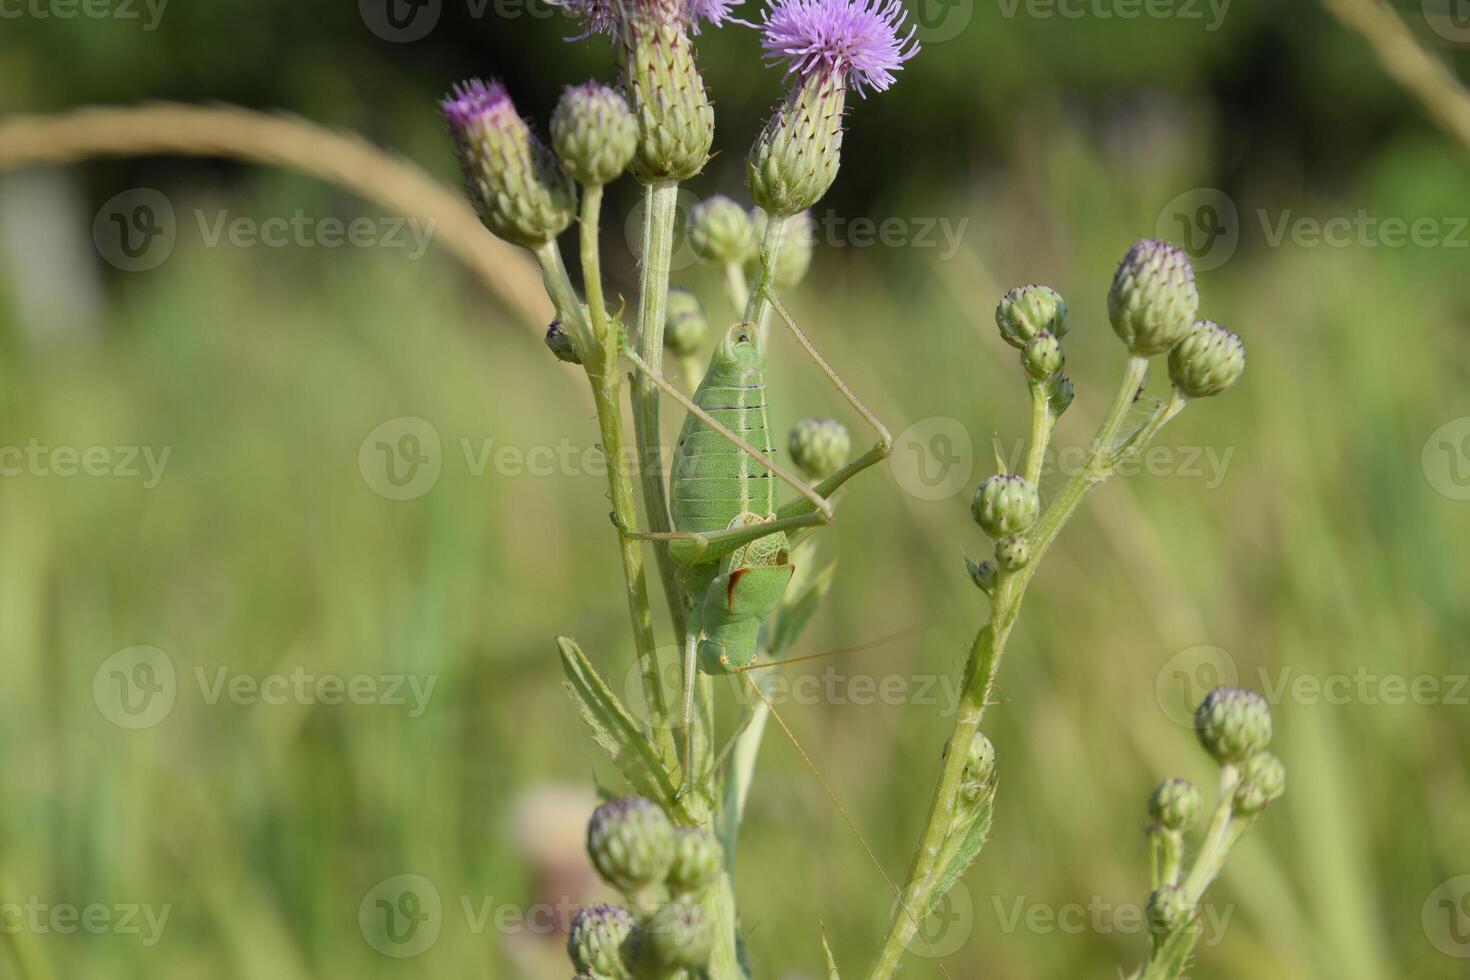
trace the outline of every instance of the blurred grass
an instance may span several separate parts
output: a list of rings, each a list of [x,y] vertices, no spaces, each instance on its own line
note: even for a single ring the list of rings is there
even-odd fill
[[[22,475],[0,479],[0,862],[11,893],[51,903],[172,905],[162,940],[153,948],[126,934],[35,936],[58,977],[560,976],[555,937],[469,925],[459,900],[517,906],[586,890],[575,840],[551,839],[573,867],[528,858],[553,832],[516,826],[518,809],[536,788],[606,775],[561,691],[551,636],[574,634],[621,689],[631,652],[600,474],[475,475],[461,447],[592,446],[590,406],[579,382],[437,253],[207,248],[186,234],[159,270],[116,278],[96,342],[49,344],[27,338],[9,303],[1,304],[4,444],[171,446],[165,478],[152,490],[134,480]],[[1226,648],[1252,686],[1281,672],[1463,676],[1470,505],[1438,494],[1419,462],[1424,441],[1442,422],[1470,414],[1463,253],[1449,249],[1267,246],[1253,211],[1451,216],[1464,212],[1464,163],[1434,140],[1388,145],[1356,185],[1306,193],[1288,174],[1235,193],[1245,226],[1234,258],[1200,277],[1205,312],[1245,336],[1250,366],[1238,390],[1190,408],[1162,441],[1234,452],[1219,486],[1182,474],[1115,481],[1089,501],[1037,578],[986,726],[1002,760],[995,837],[964,885],[970,907],[950,976],[1100,978],[1141,960],[1147,939],[1092,908],[1139,905],[1147,893],[1143,802],[1153,783],[1171,774],[1209,783],[1212,768],[1158,703],[1155,680],[1172,655],[1199,644]],[[1148,167],[1057,118],[1004,148],[1009,161],[952,198],[897,185],[872,215],[970,217],[961,251],[948,261],[925,249],[828,249],[793,307],[827,355],[896,432],[930,415],[958,418],[973,436],[980,479],[993,432],[1010,445],[1024,425],[1024,387],[989,318],[999,288],[1040,279],[1061,288],[1074,312],[1068,364],[1080,393],[1057,438],[1078,445],[1110,396],[1123,362],[1102,305],[1113,262],[1176,193],[1213,183],[1190,134],[1209,124],[1182,110],[1153,142]],[[1468,871],[1467,707],[1285,703],[1274,709],[1291,788],[1239,851],[1210,901],[1231,919],[1222,943],[1201,950],[1196,977],[1384,978],[1465,976],[1423,935],[1421,905],[1440,881]],[[919,623],[915,637],[833,663],[843,677],[953,678],[984,608],[957,559],[984,547],[961,496],[925,503],[878,475],[854,486],[822,547],[840,559],[834,594],[803,642],[811,650],[842,647]],[[820,975],[820,922],[853,975],[872,952],[891,905],[881,881],[794,752],[773,727],[752,796],[738,884],[757,976]],[[950,722],[938,704],[856,704],[788,704],[781,710],[896,876],[904,870]],[[422,718],[392,705],[206,704],[193,672],[409,674],[438,679]],[[140,643],[164,649],[179,672],[177,705],[154,729],[122,731],[94,707],[93,674],[110,654]],[[445,908],[439,941],[413,960],[381,957],[358,930],[357,907],[377,882],[407,872],[432,880]],[[427,495],[400,503],[375,495],[358,470],[358,450],[369,431],[401,415],[427,418],[442,438],[443,474]],[[805,414],[843,414],[811,368],[777,345],[771,381],[778,430]],[[353,208],[299,180],[268,174],[225,203],[242,216]],[[1080,928],[1011,925],[1018,907],[1086,908]],[[180,215],[213,199],[172,189]],[[940,975],[916,956],[906,975]]]

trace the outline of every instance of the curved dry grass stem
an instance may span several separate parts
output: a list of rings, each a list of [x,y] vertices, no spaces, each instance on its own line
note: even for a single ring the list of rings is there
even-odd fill
[[[1323,0],[1324,6],[1349,28],[1355,31],[1370,45],[1383,68],[1401,87],[1419,100],[1438,124],[1470,151],[1470,92],[1446,64],[1428,51],[1392,7],[1381,0]]]
[[[201,106],[159,103],[127,107],[87,107],[49,115],[15,115],[0,120],[0,172],[41,164],[65,164],[101,156],[175,155],[230,158],[285,167],[335,183],[398,214],[434,221],[434,236],[475,274],[517,317],[540,332],[553,314],[550,304],[540,289],[537,268],[526,254],[489,234],[457,188],[446,187],[415,164],[375,147],[357,135],[335,131],[291,115],[265,113],[232,106]]]

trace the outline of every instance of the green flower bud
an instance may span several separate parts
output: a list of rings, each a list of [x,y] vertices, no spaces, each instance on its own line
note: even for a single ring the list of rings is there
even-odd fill
[[[1013,288],[1003,296],[995,310],[995,319],[1004,340],[1016,349],[1023,349],[1030,340],[1041,332],[1047,332],[1060,339],[1068,332],[1067,306],[1058,292],[1048,286],[1032,284]]]
[[[1170,350],[1168,361],[1170,376],[1179,392],[1191,398],[1207,397],[1225,391],[1239,379],[1245,367],[1245,350],[1241,339],[1229,329],[1204,319],[1195,321],[1181,341]]]
[[[729,197],[716,195],[697,204],[690,209],[689,220],[690,243],[697,255],[710,264],[743,266],[756,255],[758,245],[749,213]]]
[[[629,975],[621,960],[621,947],[632,931],[636,923],[633,915],[625,908],[604,904],[597,904],[582,908],[571,923],[567,944],[568,953],[574,967],[582,974],[621,980]]]
[[[559,318],[553,318],[545,335],[545,344],[558,359],[564,362],[575,364],[581,364],[581,360],[575,349],[573,341],[570,335],[565,329]]]
[[[1052,379],[1049,390],[1049,409],[1053,419],[1060,418],[1073,401],[1075,396],[1075,388],[1070,378],[1064,374],[1058,374]]]
[[[625,12],[620,30],[623,85],[639,126],[638,145],[630,169],[644,184],[667,180],[684,181],[698,174],[707,162],[714,135],[714,114],[702,78],[698,71],[681,4],[674,0],[642,0],[622,5]]]
[[[1177,247],[1151,239],[1140,239],[1129,251],[1115,273],[1108,296],[1109,314],[1114,330],[1136,356],[1151,356],[1169,350],[1185,336],[1194,320],[1200,304],[1192,268],[1186,254]]]
[[[624,961],[635,977],[663,977],[675,970],[701,970],[706,966],[712,949],[713,934],[703,908],[687,900],[677,900],[662,907],[641,926],[634,930],[623,948]]]
[[[810,267],[815,243],[814,222],[809,212],[804,212],[789,219],[782,246],[777,256],[775,267],[772,272],[773,285],[779,289],[790,289],[799,284],[805,277]],[[755,207],[750,214],[756,250],[747,266],[748,275],[754,280],[759,274],[759,246],[764,240],[769,219],[765,212]]]
[[[663,810],[647,799],[630,796],[598,806],[589,823],[587,845],[593,864],[608,883],[625,894],[630,894],[661,883],[666,877],[674,857],[674,828]]]
[[[567,88],[553,113],[550,128],[554,151],[571,177],[584,185],[599,186],[610,183],[626,170],[637,147],[638,137],[637,122],[623,95],[595,81]]]
[[[723,851],[717,839],[709,831],[699,828],[681,828],[676,831],[674,860],[668,878],[669,888],[677,895],[695,894],[702,891],[718,877],[723,869],[724,859]]]
[[[967,557],[965,557],[965,564],[975,585],[988,594],[992,594],[997,581],[998,571],[996,564],[989,560],[977,562]]]
[[[1059,373],[1065,362],[1065,353],[1059,340],[1049,332],[1044,331],[1037,334],[1027,343],[1022,352],[1021,361],[1023,368],[1029,377],[1038,382],[1048,380]]]
[[[680,356],[689,356],[698,352],[705,342],[708,332],[708,323],[703,306],[696,294],[690,290],[676,287],[669,290],[667,295],[664,343],[666,348]]]
[[[1181,832],[1188,829],[1196,822],[1203,805],[1202,793],[1192,784],[1185,779],[1173,778],[1164,781],[1157,786],[1149,800],[1148,807],[1150,816],[1154,822],[1164,829]]]
[[[571,224],[576,204],[575,187],[560,163],[531,131],[500,84],[472,81],[462,84],[441,104],[456,146],[469,197],[486,227],[505,241],[531,248],[550,242]]]
[[[1253,816],[1259,813],[1270,803],[1281,797],[1285,791],[1286,775],[1284,766],[1278,758],[1269,752],[1259,752],[1246,761],[1242,769],[1242,780],[1237,787],[1233,801],[1234,813],[1244,816]]]
[[[792,216],[815,205],[829,189],[839,171],[846,84],[840,72],[815,71],[805,76],[778,106],[756,140],[748,158],[747,183],[753,202],[771,215]]]
[[[1028,480],[1016,475],[1001,474],[989,477],[980,484],[972,502],[972,514],[979,526],[991,537],[997,539],[1030,529],[1039,515],[1040,502],[1037,490]]]
[[[1012,571],[1022,568],[1029,563],[1031,555],[1030,546],[1024,534],[1014,534],[997,541],[995,553],[996,560],[1000,568],[1008,571]]]
[[[1155,936],[1162,937],[1171,934],[1189,923],[1193,915],[1193,910],[1184,892],[1180,888],[1173,886],[1164,886],[1154,891],[1149,897],[1147,911],[1151,931]]]
[[[1203,747],[1220,765],[1239,764],[1265,749],[1272,736],[1272,722],[1268,705],[1260,695],[1252,691],[1237,688],[1219,687],[1211,691],[1199,705],[1195,717],[1197,735]]]
[[[805,418],[799,421],[792,427],[789,439],[789,452],[796,465],[811,482],[820,481],[840,469],[848,460],[851,446],[848,431],[840,422],[830,419]]]
[[[971,742],[967,760],[960,786],[960,793],[966,802],[973,806],[981,802],[987,794],[993,791],[996,779],[996,753],[993,745],[985,734],[977,732]]]

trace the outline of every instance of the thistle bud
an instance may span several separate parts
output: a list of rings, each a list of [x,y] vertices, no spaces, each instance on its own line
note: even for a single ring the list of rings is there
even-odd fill
[[[1032,338],[1045,331],[1060,339],[1069,331],[1067,307],[1060,294],[1050,287],[1032,284],[1013,288],[1004,295],[995,310],[995,319],[1003,339],[1016,349],[1023,349]]]
[[[662,907],[641,926],[633,930],[623,948],[624,963],[636,977],[663,977],[676,970],[700,970],[706,966],[712,949],[713,935],[703,908],[687,900],[677,900]]]
[[[790,289],[799,284],[805,277],[810,267],[815,241],[815,223],[808,212],[803,212],[789,220],[784,238],[772,274],[772,284],[779,289]],[[755,207],[751,212],[753,240],[758,247],[764,240],[769,219],[765,212]],[[757,248],[746,268],[753,278],[759,275],[759,248]]]
[[[967,803],[974,805],[980,802],[994,789],[996,774],[996,754],[993,744],[984,734],[976,732],[971,742],[960,786],[961,795]]]
[[[566,89],[553,114],[550,127],[553,149],[568,173],[582,185],[599,186],[610,183],[626,170],[636,149],[638,138],[637,122],[623,95],[607,86],[594,81],[578,86],[571,86]]]
[[[1058,374],[1051,381],[1048,398],[1050,414],[1054,420],[1060,417],[1073,402],[1075,395],[1075,390],[1072,380],[1065,374]]]
[[[978,562],[966,557],[965,563],[974,584],[989,595],[993,593],[997,582],[998,572],[996,564],[992,561],[987,560]]]
[[[570,225],[575,211],[575,189],[565,170],[518,114],[501,84],[473,80],[457,85],[441,106],[453,137],[469,197],[486,227],[505,241],[531,248],[548,243]]]
[[[1031,555],[1030,545],[1024,534],[1014,534],[997,541],[995,552],[996,561],[1001,569],[1008,571],[1013,571],[1024,567],[1029,563]]]
[[[1259,752],[1246,761],[1242,769],[1242,780],[1236,789],[1233,804],[1234,813],[1244,816],[1253,816],[1259,813],[1269,804],[1282,796],[1285,788],[1286,774],[1284,766],[1277,757],[1268,752]]]
[[[1029,529],[1035,522],[1039,514],[1040,504],[1038,492],[1030,482],[1017,475],[1002,474],[989,477],[980,484],[972,502],[972,515],[981,528],[992,538],[998,539]]]
[[[1230,330],[1211,321],[1202,319],[1194,322],[1182,340],[1170,350],[1168,361],[1170,376],[1176,388],[1189,398],[1207,397],[1225,391],[1239,379],[1245,367],[1245,350],[1241,339]]]
[[[1265,749],[1272,736],[1272,722],[1268,705],[1260,695],[1252,691],[1228,687],[1217,687],[1208,694],[1198,707],[1195,718],[1197,735],[1203,747],[1221,765],[1241,763]]]
[[[1065,362],[1065,353],[1059,340],[1050,332],[1042,331],[1029,340],[1021,353],[1021,363],[1028,377],[1039,382],[1048,380],[1059,373]]]
[[[666,814],[654,803],[644,798],[630,797],[612,801],[598,807],[589,822],[587,847],[594,866],[608,883],[626,894],[637,892],[662,882],[666,877],[674,857],[674,829]]]
[[[627,978],[628,974],[621,960],[621,947],[635,926],[635,919],[629,911],[620,907],[604,904],[583,907],[574,918],[570,928],[567,944],[568,953],[574,967],[582,974],[610,978]]]
[[[1175,886],[1166,885],[1156,890],[1150,895],[1147,906],[1147,912],[1151,931],[1155,936],[1164,937],[1183,927],[1191,920],[1193,911],[1183,890]]]
[[[1158,785],[1149,799],[1148,808],[1151,819],[1158,825],[1167,830],[1181,832],[1188,829],[1195,823],[1203,805],[1202,795],[1194,785],[1183,779],[1173,778],[1164,781]]]
[[[708,332],[708,323],[702,303],[694,292],[681,288],[671,288],[667,294],[664,342],[666,348],[679,356],[690,356],[698,352],[705,342]]]
[[[626,0],[620,33],[623,85],[638,123],[639,138],[630,169],[641,182],[684,181],[698,174],[707,162],[714,132],[714,113],[696,65],[692,43],[688,34],[683,5],[676,0]]]
[[[789,451],[793,460],[806,477],[813,482],[820,481],[840,469],[847,462],[850,452],[850,438],[846,429],[840,422],[830,419],[807,418],[799,421],[792,427],[789,439]]]
[[[553,318],[545,335],[545,344],[558,359],[566,363],[581,364],[581,359],[577,353],[571,336],[565,329],[559,318]]]
[[[1147,357],[1167,351],[1186,335],[1198,311],[1199,299],[1192,268],[1186,254],[1177,247],[1151,239],[1141,239],[1130,249],[1115,273],[1108,296],[1109,317],[1115,331],[1134,355]]]
[[[812,207],[827,193],[839,170],[846,85],[840,73],[817,71],[805,76],[776,109],[753,145],[747,164],[747,183],[753,202],[771,215],[789,217]]]
[[[724,195],[716,195],[691,207],[689,215],[690,242],[698,257],[711,264],[743,266],[757,254],[757,244],[749,213],[734,201]]]
[[[674,860],[667,880],[671,891],[677,895],[689,895],[701,892],[718,877],[722,870],[724,861],[723,851],[717,839],[709,831],[699,828],[681,828],[676,831]]]

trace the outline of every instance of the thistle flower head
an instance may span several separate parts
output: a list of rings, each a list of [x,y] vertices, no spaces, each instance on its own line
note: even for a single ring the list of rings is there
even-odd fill
[[[1163,937],[1179,929],[1191,919],[1193,911],[1184,892],[1176,886],[1166,885],[1154,891],[1149,897],[1147,911],[1151,931],[1157,936]]]
[[[1109,316],[1115,331],[1135,356],[1150,356],[1167,351],[1183,338],[1194,321],[1199,305],[1199,298],[1191,264],[1181,248],[1156,240],[1142,238],[1132,246],[1115,273],[1108,296]]]
[[[1278,758],[1269,752],[1259,752],[1246,761],[1241,770],[1242,781],[1237,788],[1232,802],[1234,810],[1238,815],[1251,816],[1259,813],[1270,803],[1281,797],[1285,791],[1286,774],[1284,766]]]
[[[1058,292],[1050,287],[1037,284],[1014,287],[1006,292],[996,307],[995,319],[1004,341],[1018,349],[1024,349],[1027,343],[1040,332],[1049,332],[1057,338],[1063,337],[1068,331],[1068,312],[1066,304]]]
[[[912,28],[900,35],[907,14],[898,0],[777,0],[765,12],[761,21],[762,43],[769,63],[786,63],[789,72],[805,76],[821,73],[836,75],[860,94],[888,89],[895,80],[895,73],[920,49]]]
[[[1171,778],[1159,784],[1149,799],[1148,807],[1151,818],[1164,829],[1175,831],[1185,831],[1196,822],[1203,805],[1202,795],[1196,787],[1185,779]]]
[[[723,849],[713,834],[702,828],[680,828],[676,831],[675,844],[675,856],[668,878],[668,886],[677,895],[693,895],[702,891],[717,878],[724,865]]]
[[[1229,687],[1219,687],[1212,690],[1201,703],[1196,712],[1196,731],[1202,745],[1221,765],[1240,764],[1263,750],[1270,741],[1273,729],[1270,711],[1265,699],[1253,691]]]
[[[1220,393],[1232,386],[1243,373],[1245,365],[1245,350],[1241,339],[1230,330],[1210,320],[1196,320],[1181,341],[1170,350],[1168,361],[1170,378],[1181,393],[1190,398],[1206,397]]]
[[[980,484],[972,502],[972,515],[984,531],[993,538],[1000,539],[1029,529],[1039,516],[1040,500],[1036,487],[1024,478],[1017,475],[1002,474],[989,477]]]
[[[797,422],[791,430],[789,440],[789,452],[794,462],[809,480],[818,481],[834,473],[847,463],[852,443],[848,431],[840,422],[832,419],[806,418]]]
[[[571,223],[575,206],[575,192],[569,176],[519,115],[502,84],[475,79],[457,85],[440,105],[453,137],[468,194],[484,224],[496,235],[519,246],[534,247],[550,242]]]
[[[648,799],[634,797],[615,800],[597,807],[589,823],[587,845],[592,862],[606,881],[627,895],[663,882],[674,859],[674,828],[663,810]]]
[[[724,195],[715,195],[694,205],[689,212],[690,243],[699,257],[708,263],[719,266],[731,265],[742,266],[756,254],[756,243],[749,213],[735,201]]]
[[[697,295],[688,289],[675,287],[670,289],[667,296],[664,344],[667,349],[679,356],[691,356],[697,353],[703,345],[708,334],[708,322],[704,308]]]
[[[679,899],[662,906],[642,925],[635,929],[623,947],[623,960],[636,976],[665,976],[676,970],[702,970],[708,962],[713,940],[712,929],[703,907],[687,900]]]
[[[743,0],[681,0],[675,4],[663,0],[632,0],[626,5],[636,12],[645,12],[680,23],[696,35],[704,25],[717,27],[730,20],[732,11]],[[617,0],[548,0],[552,5],[559,7],[582,22],[584,32],[569,39],[574,41],[600,34],[616,38],[620,35],[624,14]]]
[[[584,974],[598,976],[614,977],[627,975],[621,960],[620,948],[636,924],[634,917],[627,909],[606,904],[595,904],[581,909],[573,920],[568,935],[567,950],[574,967]]]
[[[585,185],[598,186],[614,181],[627,167],[636,149],[638,137],[637,123],[624,97],[616,91],[598,82],[589,82],[566,89],[552,116],[551,131],[553,148],[566,169],[576,180]]]
[[[1060,372],[1065,362],[1065,353],[1061,343],[1054,335],[1047,331],[1042,331],[1030,339],[1022,350],[1021,363],[1028,377],[1039,382],[1048,381]]]

